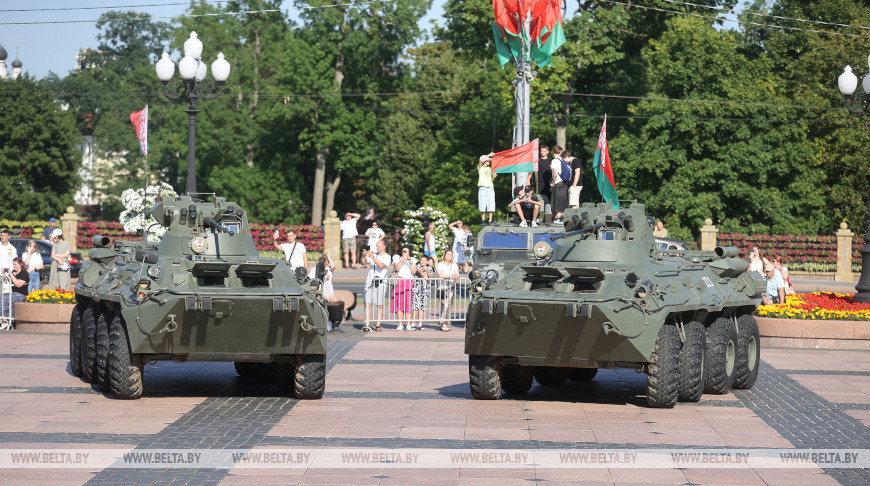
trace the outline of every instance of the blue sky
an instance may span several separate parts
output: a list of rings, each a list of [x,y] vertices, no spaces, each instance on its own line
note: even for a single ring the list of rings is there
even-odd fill
[[[75,56],[81,49],[95,47],[97,31],[95,22],[101,14],[112,8],[102,8],[85,10],[35,11],[41,9],[80,7],[97,7],[128,6],[122,9],[148,13],[154,17],[170,17],[183,14],[189,4],[184,0],[105,0],[73,2],[69,0],[0,0],[0,44],[8,51],[7,68],[11,70],[11,62],[16,58],[16,46],[25,71],[38,78],[44,77],[51,71],[63,76],[75,67]],[[429,13],[421,22],[421,26],[429,28],[431,19],[439,19],[443,11],[444,0],[435,0]],[[36,24],[30,22],[47,22],[51,21],[86,21],[80,23]],[[7,22],[29,22],[25,25],[1,25]],[[147,4],[171,4],[175,5],[133,7]],[[289,0],[284,0],[285,8],[293,3]],[[12,10],[34,10],[22,13]],[[336,3],[351,3],[345,0]]]

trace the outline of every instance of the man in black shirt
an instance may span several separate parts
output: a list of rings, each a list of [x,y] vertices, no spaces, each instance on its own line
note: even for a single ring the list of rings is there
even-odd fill
[[[580,203],[579,198],[583,185],[582,178],[582,165],[580,159],[572,156],[567,150],[563,154],[563,158],[571,167],[571,180],[567,182],[568,184],[568,194],[569,204],[571,208],[579,208]]]
[[[544,204],[549,204],[551,192],[550,181],[551,183],[552,177],[551,167],[552,158],[549,154],[549,146],[541,144],[539,149],[540,153],[537,176],[538,192],[543,199]]]

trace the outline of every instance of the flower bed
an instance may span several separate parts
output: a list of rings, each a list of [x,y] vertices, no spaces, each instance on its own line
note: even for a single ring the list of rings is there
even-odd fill
[[[751,247],[756,246],[760,248],[764,256],[769,258],[777,254],[791,270],[822,271],[835,271],[837,260],[837,245],[836,236],[830,235],[782,235],[719,233],[717,237],[717,245],[724,246],[735,246],[739,248],[742,256],[746,256]],[[853,271],[860,272],[861,256],[858,251],[864,244],[864,239],[856,235],[852,240],[852,253]]]
[[[55,304],[76,304],[75,293],[72,291],[68,291],[60,289],[46,289],[44,290],[36,290],[27,295],[26,302],[32,303]]]
[[[758,308],[758,316],[785,319],[834,320],[863,321],[870,321],[870,304],[854,303],[852,294],[848,294],[828,292],[816,292],[809,294],[800,294],[789,296],[785,304],[763,305]]]

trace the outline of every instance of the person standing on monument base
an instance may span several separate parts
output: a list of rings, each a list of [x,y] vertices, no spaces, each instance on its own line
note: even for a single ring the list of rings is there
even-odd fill
[[[493,182],[498,174],[492,172],[491,165],[492,157],[496,154],[493,152],[488,153],[490,154],[479,156],[478,171],[479,176],[478,181],[478,189],[479,210],[481,214],[481,222],[483,225],[487,224],[487,212],[488,214],[488,223],[492,224],[493,215],[495,208],[495,195]]]
[[[557,145],[552,148],[554,156],[551,163],[552,179],[550,185],[552,189],[552,199],[551,203],[554,216],[554,223],[562,223],[562,214],[568,206],[568,192],[567,181],[561,177],[563,160],[562,155],[563,149]]]
[[[545,208],[551,201],[551,194],[552,168],[551,170],[552,157],[549,153],[549,145],[542,144],[539,149],[540,153],[537,176],[538,192],[539,196],[542,198]]]

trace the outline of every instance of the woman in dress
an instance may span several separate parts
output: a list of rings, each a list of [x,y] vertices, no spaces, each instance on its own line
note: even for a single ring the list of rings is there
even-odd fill
[[[422,322],[425,317],[426,310],[431,293],[431,279],[435,277],[435,272],[428,257],[424,255],[420,259],[419,263],[416,268],[415,278],[413,287],[412,310],[412,318],[417,320],[417,330],[423,330]]]

